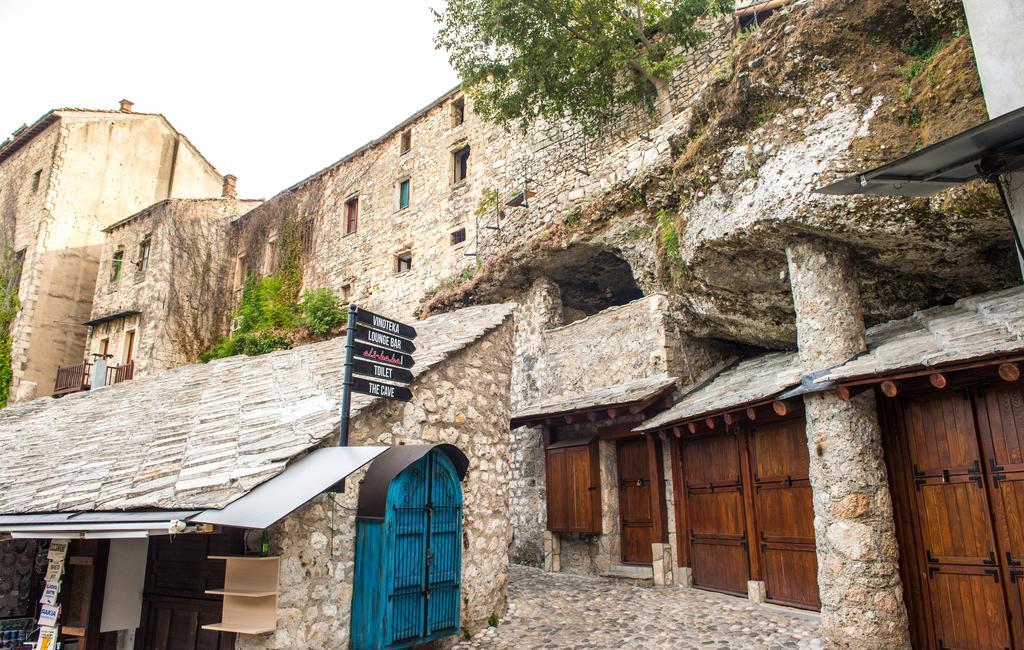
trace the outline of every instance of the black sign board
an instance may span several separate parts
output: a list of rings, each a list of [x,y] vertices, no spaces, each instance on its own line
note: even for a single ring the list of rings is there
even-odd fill
[[[399,367],[368,362],[358,359],[353,359],[353,372],[370,377],[397,383],[408,384],[413,380],[413,376],[410,371]]]
[[[352,345],[353,355],[353,359],[361,359],[367,361],[395,366],[405,368],[410,368],[414,366],[415,361],[411,355],[382,348],[358,341],[354,341]]]
[[[412,398],[412,392],[406,387],[387,384],[359,377],[352,377],[352,382],[351,387],[353,391],[375,397],[380,397],[402,401],[410,401]]]
[[[400,337],[411,340],[417,336],[416,330],[410,326],[376,314],[361,308],[357,312],[356,321],[360,324]]]
[[[414,344],[409,340],[405,339],[377,330],[367,328],[358,322],[355,336],[374,345],[401,352],[410,353],[414,352],[416,348]]]

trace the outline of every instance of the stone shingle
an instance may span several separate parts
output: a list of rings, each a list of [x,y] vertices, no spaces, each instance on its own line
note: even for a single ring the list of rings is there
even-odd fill
[[[343,368],[342,340],[335,339],[256,357],[235,357],[203,365],[184,366],[92,392],[75,394],[57,400],[46,398],[0,410],[0,450],[6,460],[0,468],[0,514],[90,509],[113,510],[132,508],[220,508],[283,470],[289,460],[336,433]],[[514,307],[511,303],[467,308],[414,323],[418,333],[413,376],[418,376],[503,323]],[[366,395],[353,395],[353,416],[376,401]]]

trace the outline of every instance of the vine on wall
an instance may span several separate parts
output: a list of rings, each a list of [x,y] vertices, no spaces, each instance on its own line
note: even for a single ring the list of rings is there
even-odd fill
[[[12,339],[11,331],[14,319],[20,307],[18,296],[18,278],[20,274],[19,263],[15,258],[14,250],[5,245],[0,262],[0,408],[4,408],[7,404],[13,378]]]

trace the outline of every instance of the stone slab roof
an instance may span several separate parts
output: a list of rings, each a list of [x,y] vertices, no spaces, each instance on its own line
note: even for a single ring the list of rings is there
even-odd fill
[[[626,382],[615,386],[584,393],[565,394],[533,402],[517,412],[511,418],[513,423],[528,419],[552,416],[578,411],[596,408],[608,408],[650,400],[666,392],[675,385],[676,379],[662,374],[650,377]]]
[[[891,321],[870,328],[867,333],[868,351],[818,378],[817,383],[844,381],[896,372],[1009,354],[1024,351],[1024,286],[965,298],[951,305],[922,310],[905,319]]]
[[[747,359],[722,371],[707,383],[690,391],[673,407],[644,422],[636,431],[649,431],[725,409],[730,409],[771,399],[783,391],[799,383],[803,374],[798,355],[792,352],[775,352]]]
[[[43,398],[0,411],[0,514],[96,510],[221,508],[282,471],[290,460],[336,433],[343,374],[342,338],[255,357],[238,356],[206,364],[181,367],[95,391],[57,399]],[[414,375],[422,374],[504,323],[516,305],[498,304],[464,309],[416,322],[417,332]],[[353,416],[377,400],[365,395],[353,395]]]

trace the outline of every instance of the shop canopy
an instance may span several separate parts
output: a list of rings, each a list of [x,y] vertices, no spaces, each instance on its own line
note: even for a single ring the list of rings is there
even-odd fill
[[[857,174],[817,190],[817,193],[837,195],[867,194],[888,196],[927,197],[947,189],[976,180],[991,180],[1002,174],[1024,169],[1024,107],[1009,113],[875,169]]]

